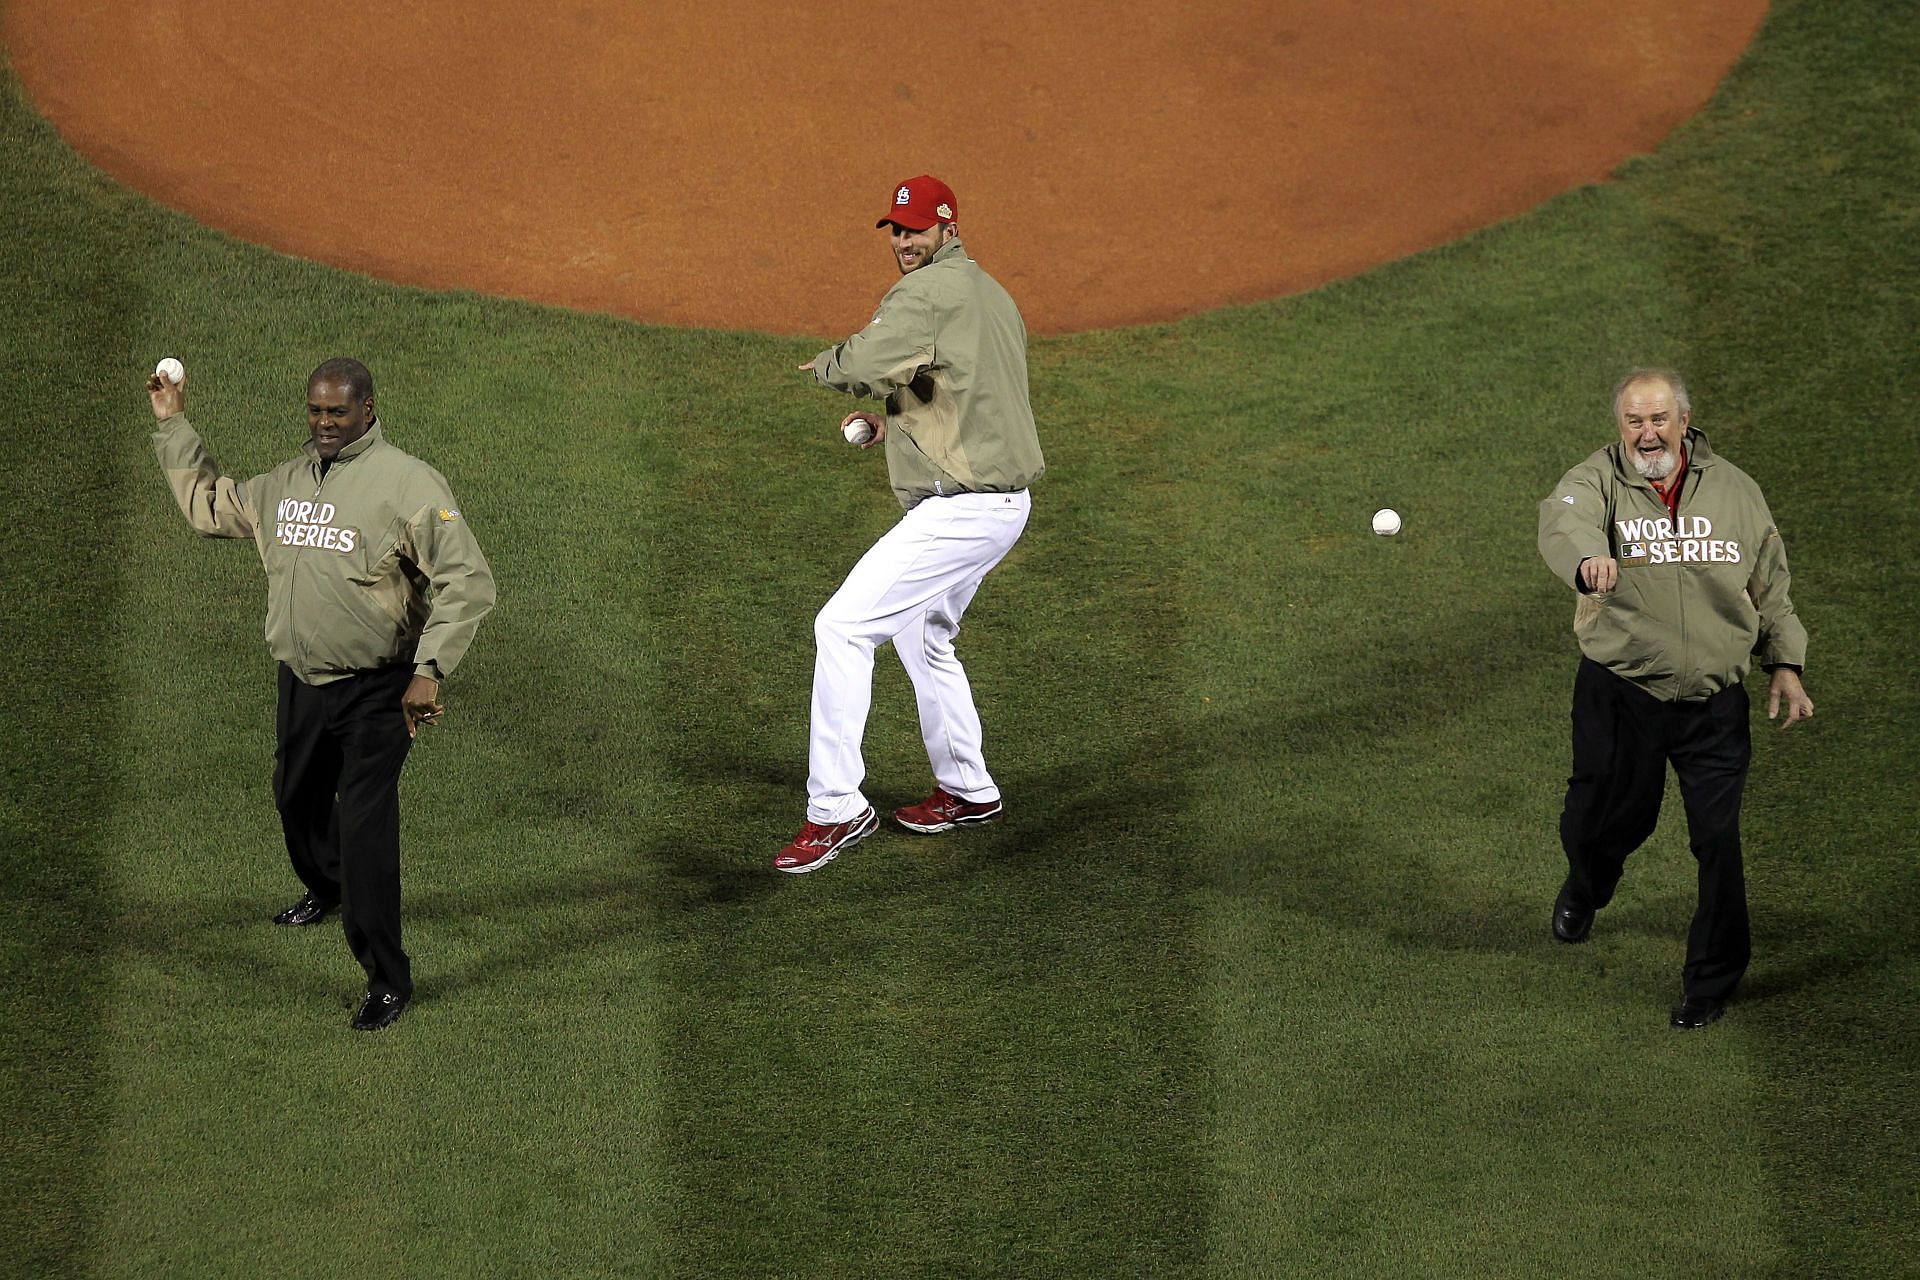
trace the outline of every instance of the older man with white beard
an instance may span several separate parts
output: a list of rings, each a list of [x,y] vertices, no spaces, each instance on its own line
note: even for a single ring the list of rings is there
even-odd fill
[[[1751,756],[1745,679],[1755,656],[1770,674],[1769,720],[1786,710],[1782,728],[1812,716],[1814,708],[1801,683],[1807,636],[1790,599],[1785,549],[1760,489],[1746,474],[1712,452],[1703,433],[1692,427],[1689,394],[1671,369],[1635,369],[1615,387],[1614,410],[1619,438],[1567,472],[1539,508],[1539,549],[1550,568],[1578,594],[1573,626],[1583,654],[1575,682],[1572,717],[1573,765],[1560,826],[1569,871],[1552,910],[1551,933],[1564,944],[1586,941],[1596,912],[1610,903],[1627,859],[1655,830],[1669,760],[1678,778],[1698,870],[1698,897],[1682,973],[1682,996],[1669,1025],[1694,1030],[1717,1021],[1750,962],[1750,939],[1739,829],[1740,804]]]

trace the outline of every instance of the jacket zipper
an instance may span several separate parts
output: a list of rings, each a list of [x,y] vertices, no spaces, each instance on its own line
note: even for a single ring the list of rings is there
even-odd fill
[[[1702,673],[1687,634],[1687,585],[1693,576],[1682,572],[1679,576],[1678,610],[1679,632],[1682,653],[1687,656],[1688,666],[1682,677],[1686,688],[1699,684]],[[1690,458],[1680,501],[1674,513],[1677,526],[1683,509],[1689,509],[1696,504],[1699,486],[1705,473],[1694,465],[1697,460]]]
[[[304,644],[304,633],[295,623],[295,607],[298,597],[297,578],[305,547],[294,547],[295,558],[289,572],[288,625],[292,629],[303,659],[303,665],[311,667],[311,650]],[[318,499],[325,483],[328,469],[322,471],[313,491],[313,498]]]

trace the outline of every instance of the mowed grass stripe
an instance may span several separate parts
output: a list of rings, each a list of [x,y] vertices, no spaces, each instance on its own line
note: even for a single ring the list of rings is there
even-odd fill
[[[165,925],[130,918],[123,927],[146,944],[127,966],[119,1085],[127,1099],[111,1158],[117,1196],[108,1264],[127,1271],[247,1269],[270,1257],[304,1274],[331,1274],[347,1255],[384,1274],[611,1274],[658,1269],[655,948],[646,861],[636,856],[633,820],[657,792],[651,755],[654,679],[629,585],[652,528],[647,470],[622,455],[630,487],[612,497],[601,480],[637,422],[661,419],[660,405],[634,397],[657,376],[622,326],[461,297],[431,298],[282,262],[280,283],[255,294],[259,336],[210,354],[200,424],[238,470],[268,466],[299,440],[298,391],[317,350],[368,351],[392,439],[443,468],[495,564],[503,601],[447,690],[448,725],[419,742],[403,783],[408,939],[419,989],[416,1006],[393,1031],[362,1038],[344,1026],[361,981],[333,926],[289,936],[264,924],[264,914],[293,893],[265,785],[271,742],[270,667],[258,653],[259,568],[250,547],[188,538],[161,493],[145,512],[158,553],[140,615],[165,632],[127,644],[129,657],[178,649],[219,655],[214,671],[152,675],[149,755],[163,759],[195,715],[237,728],[215,754],[176,755],[140,808],[149,838],[179,859],[166,873],[138,866],[141,898],[176,905]],[[159,1081],[141,1063],[179,1065]],[[188,278],[214,278],[218,264],[202,263]],[[168,1008],[158,1026],[138,1014]]]
[[[649,671],[626,588],[651,526],[644,469],[629,471],[633,489],[608,502],[601,475],[633,424],[666,416],[633,390],[658,381],[624,326],[473,299],[399,291],[238,245],[110,192],[67,214],[74,225],[108,227],[135,247],[102,261],[123,331],[108,353],[80,345],[59,383],[91,394],[49,406],[33,449],[94,430],[119,504],[99,522],[120,538],[121,583],[60,624],[60,654],[98,634],[108,666],[91,687],[114,690],[109,760],[66,770],[81,779],[120,776],[114,805],[79,781],[107,849],[83,921],[47,920],[66,930],[52,956],[18,968],[48,993],[27,1005],[71,1046],[28,1064],[69,1086],[39,1097],[48,1170],[19,1180],[51,1197],[36,1231],[97,1274],[337,1273],[347,1264],[378,1274],[614,1274],[658,1268],[654,952],[645,875],[624,820],[651,797]],[[362,1038],[345,1027],[362,983],[337,928],[276,931],[265,917],[296,895],[270,802],[273,670],[260,645],[261,568],[250,544],[198,540],[185,529],[153,464],[139,376],[159,350],[188,358],[192,415],[233,475],[274,466],[303,439],[299,391],[317,359],[342,349],[368,355],[392,438],[444,468],[494,559],[505,601],[448,691],[450,726],[419,744],[403,784],[409,947],[415,955],[419,1002],[395,1031]],[[84,843],[63,851],[62,874],[86,869]],[[112,941],[101,958],[72,942],[88,933]],[[82,486],[55,495],[79,519]],[[34,572],[46,584],[73,580],[51,563]]]
[[[1749,411],[1736,440],[1744,464],[1776,479],[1768,490],[1794,556],[1795,594],[1819,647],[1808,673],[1824,723],[1817,738],[1763,734],[1746,808],[1757,958],[1744,1014],[1762,1067],[1755,1110],[1786,1249],[1775,1275],[1920,1276],[1920,1119],[1914,1069],[1920,1061],[1920,956],[1911,939],[1920,893],[1912,868],[1920,854],[1920,783],[1912,763],[1913,724],[1920,720],[1920,691],[1909,677],[1920,617],[1920,427],[1920,372],[1912,341],[1920,326],[1920,205],[1911,176],[1920,172],[1920,17],[1896,0],[1831,7],[1798,0],[1776,5],[1761,42],[1712,116],[1645,175],[1650,196],[1675,229],[1676,252],[1697,303],[1701,364],[1727,373]]]
[[[1573,659],[1566,628],[1572,607],[1533,556],[1534,504],[1565,465],[1605,439],[1605,389],[1634,346],[1667,354],[1678,316],[1607,299],[1660,295],[1656,270],[1630,258],[1576,290],[1563,276],[1564,245],[1612,229],[1590,195],[1473,243],[1276,310],[1295,340],[1264,368],[1252,359],[1268,316],[1224,316],[1195,327],[1175,365],[1249,367],[1238,406],[1203,428],[1229,467],[1195,477],[1193,496],[1239,485],[1248,495],[1194,526],[1195,571],[1183,580],[1217,625],[1187,650],[1206,774],[1190,824],[1215,838],[1208,906],[1220,1100],[1212,1135],[1224,1178],[1212,1235],[1218,1274],[1534,1275],[1566,1265],[1570,1241],[1606,1234],[1605,1254],[1578,1254],[1579,1273],[1620,1276],[1738,1272],[1770,1257],[1769,1199],[1754,1129],[1739,1104],[1754,1095],[1753,1066],[1736,1041],[1682,1042],[1665,1032],[1691,875],[1670,837],[1646,852],[1658,912],[1614,937],[1608,957],[1553,948],[1544,915],[1559,877],[1555,824]],[[1367,516],[1390,504],[1408,518],[1399,538],[1374,537]],[[1446,323],[1457,305],[1482,308],[1473,325]],[[1689,1232],[1709,1212],[1725,1231]],[[1701,1105],[1723,1099],[1735,1121]],[[1568,351],[1547,352],[1546,328]]]
[[[116,945],[105,925],[108,822],[125,785],[112,734],[121,695],[112,670],[112,628],[128,546],[125,491],[117,463],[116,397],[95,375],[123,358],[127,343],[126,265],[138,242],[101,212],[126,212],[135,202],[75,165],[51,129],[29,111],[9,75],[0,71],[0,135],[9,174],[0,199],[8,231],[0,267],[8,288],[0,323],[8,387],[0,475],[7,502],[0,526],[0,637],[9,669],[0,703],[1,768],[0,800],[0,956],[7,1029],[0,1055],[5,1120],[0,1128],[0,1232],[12,1273],[48,1277],[84,1274],[99,1223],[95,1198],[100,1133],[112,1104],[99,1075],[104,1040],[100,1018]],[[38,246],[67,242],[72,254],[49,258]]]
[[[663,643],[678,698],[669,747],[690,806],[672,859],[681,878],[661,917],[676,950],[669,976],[679,998],[666,1057],[676,1189],[676,1274],[886,1276],[1198,1274],[1206,1193],[1194,1142],[1201,1110],[1188,852],[1170,838],[1184,780],[1158,763],[1170,755],[1166,655],[1180,640],[1154,549],[1166,534],[1167,512],[1116,499],[1151,482],[1148,421],[1080,391],[1057,358],[1035,388],[1050,466],[1025,537],[974,600],[960,638],[1009,816],[998,826],[919,838],[890,828],[812,875],[776,876],[767,862],[803,819],[813,616],[865,548],[898,517],[879,457],[845,447],[834,428],[844,405],[792,378],[779,395],[723,394],[729,448],[689,452],[660,537],[652,613],[677,616]],[[867,741],[868,794],[884,813],[931,786],[908,683],[890,649],[881,650]]]
[[[1202,319],[1162,371],[1179,395],[1181,369],[1243,368],[1235,407],[1189,440],[1254,466],[1200,479],[1194,493],[1246,495],[1195,533],[1213,545],[1186,582],[1223,617],[1227,632],[1188,649],[1222,777],[1200,826],[1219,837],[1220,868],[1210,920],[1218,957],[1221,1195],[1213,1257],[1220,1274],[1270,1275],[1280,1259],[1314,1274],[1530,1275],[1570,1267],[1588,1275],[1911,1274],[1913,1168],[1911,954],[1890,939],[1910,909],[1915,786],[1887,731],[1911,720],[1913,693],[1898,682],[1915,620],[1911,563],[1863,549],[1861,531],[1908,546],[1916,517],[1912,363],[1840,356],[1902,350],[1916,320],[1911,198],[1885,181],[1915,167],[1912,22],[1862,11],[1851,30],[1794,5],[1709,115],[1618,186],[1574,194],[1521,222],[1302,301]],[[1819,647],[1811,677],[1831,719],[1783,737],[1758,724],[1746,829],[1758,952],[1745,999],[1718,1035],[1691,1040],[1665,1032],[1694,885],[1677,794],[1592,944],[1575,952],[1546,942],[1545,910],[1562,870],[1555,835],[1572,664],[1566,597],[1533,555],[1533,504],[1566,464],[1605,439],[1604,390],[1620,367],[1675,362],[1694,378],[1701,425],[1767,488],[1799,569],[1795,594]],[[1363,532],[1378,504],[1409,514],[1408,532],[1389,544]]]

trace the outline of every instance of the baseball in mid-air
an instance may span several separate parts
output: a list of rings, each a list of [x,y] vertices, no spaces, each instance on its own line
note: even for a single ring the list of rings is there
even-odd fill
[[[874,432],[872,425],[864,418],[854,418],[844,423],[842,430],[844,436],[849,443],[856,445],[865,445],[873,438]]]
[[[1391,536],[1397,534],[1402,526],[1401,516],[1391,508],[1383,508],[1374,513],[1371,526],[1374,533],[1383,536]]]
[[[179,359],[172,357],[165,357],[158,362],[154,372],[174,384],[180,384],[184,378],[184,366]]]

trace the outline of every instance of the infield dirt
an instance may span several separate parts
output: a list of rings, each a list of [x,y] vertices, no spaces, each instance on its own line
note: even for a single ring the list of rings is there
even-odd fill
[[[1607,174],[1701,108],[1758,28],[1766,0],[1566,0],[1523,8],[1505,0],[1370,5],[1334,0],[1033,6],[995,1],[932,13],[837,0],[797,8],[743,3],[653,7],[584,0],[549,7],[491,0],[408,5],[342,0],[320,21],[299,0],[157,0],[128,7],[13,0],[3,9],[6,47],[33,100],[75,148],[117,179],[213,226],[290,253],[418,286],[465,288],[664,323],[820,334],[859,328],[892,272],[874,227],[896,180],[930,170],[955,186],[967,245],[1009,288],[1038,333],[1150,321],[1299,291],[1444,242]]]

